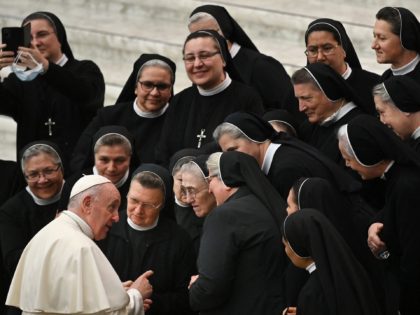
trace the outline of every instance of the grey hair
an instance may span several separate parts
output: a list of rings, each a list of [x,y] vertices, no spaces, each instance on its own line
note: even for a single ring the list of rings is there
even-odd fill
[[[189,28],[191,24],[202,21],[207,21],[211,20],[215,22],[217,25],[219,29],[220,27],[216,19],[210,14],[206,12],[198,12],[196,13],[190,17],[189,16],[188,25]]]
[[[44,153],[48,155],[52,158],[54,164],[59,165],[62,169],[62,161],[57,151],[52,147],[49,145],[40,143],[31,146],[25,150],[22,156],[21,161],[21,166],[22,172],[24,172],[24,168],[26,164],[27,160],[42,153]]]
[[[144,63],[140,68],[137,74],[136,81],[137,82],[141,76],[144,69],[148,67],[159,67],[163,69],[168,71],[170,74],[171,80],[171,84],[173,85],[175,81],[175,74],[174,74],[172,69],[167,63],[162,60],[158,59],[153,59]]]
[[[217,126],[213,133],[213,137],[216,142],[218,142],[221,137],[226,134],[227,134],[232,138],[236,140],[237,139],[245,139],[251,141],[238,127],[232,124],[227,122],[224,122]]]
[[[183,165],[189,162],[194,159],[194,156],[185,156],[181,158],[175,163],[175,164],[172,169],[172,176],[175,176],[181,169]]]
[[[188,173],[199,179],[207,185],[206,177],[205,176],[200,168],[195,162],[191,161],[190,161],[181,166],[181,171],[183,174]]]
[[[140,184],[142,186],[149,189],[158,189],[162,192],[162,196],[165,203],[165,197],[166,191],[165,184],[161,178],[161,177],[156,174],[156,173],[149,171],[141,171],[133,176],[131,182],[136,182]]]
[[[390,104],[395,106],[395,104],[392,99],[388,92],[384,83],[380,83],[380,84],[375,85],[372,90],[373,97],[374,96],[379,96],[382,101]]]
[[[116,145],[123,146],[127,154],[130,156],[132,155],[132,146],[130,141],[124,136],[120,134],[116,133],[109,133],[100,137],[96,142],[94,146],[94,153],[96,154],[101,146],[112,146]]]
[[[316,89],[321,90],[320,87],[314,78],[308,70],[305,69],[307,68],[302,68],[294,72],[291,78],[292,84],[296,85],[299,84],[312,84]]]
[[[221,180],[222,180],[221,176],[220,167],[220,159],[223,153],[221,152],[215,152],[210,155],[206,163],[208,169],[211,176],[216,176]]]
[[[69,200],[67,208],[69,210],[71,210],[79,208],[83,200],[86,196],[92,196],[94,201],[95,200],[96,200],[102,188],[103,184],[99,184],[101,185],[96,185],[89,188],[75,195],[71,198]]]

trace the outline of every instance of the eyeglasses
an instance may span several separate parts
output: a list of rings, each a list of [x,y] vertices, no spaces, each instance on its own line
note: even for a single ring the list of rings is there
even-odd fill
[[[197,58],[202,62],[204,62],[210,58],[220,53],[219,51],[215,51],[213,52],[201,52],[201,53],[197,55],[189,54],[184,56],[183,59],[186,64],[191,64],[195,62],[196,58]]]
[[[150,92],[155,88],[160,92],[166,91],[172,86],[169,84],[162,83],[154,84],[153,82],[147,81],[138,81],[138,82],[143,90],[146,92]]]
[[[202,188],[204,189],[198,190],[192,187],[184,187],[185,189],[185,195],[186,197],[190,196],[193,199],[195,199],[197,195],[204,191],[208,189],[207,187]]]
[[[130,204],[131,205],[135,207],[139,207],[144,210],[147,211],[149,211],[157,209],[161,206],[161,204],[155,205],[151,203],[146,203],[127,196],[128,201]]]
[[[38,39],[43,40],[43,39],[56,32],[41,31],[37,33],[33,36],[31,36],[31,40]]]
[[[24,175],[25,179],[26,177],[27,182],[35,182],[39,180],[42,175],[45,179],[51,179],[55,176],[57,171],[61,168],[61,165],[58,165],[55,169],[51,168],[47,168],[39,171],[30,172],[30,173]]]
[[[309,57],[315,57],[319,54],[320,50],[325,56],[330,55],[332,54],[339,45],[338,44],[334,45],[330,44],[326,44],[319,47],[317,46],[308,46],[304,53]]]

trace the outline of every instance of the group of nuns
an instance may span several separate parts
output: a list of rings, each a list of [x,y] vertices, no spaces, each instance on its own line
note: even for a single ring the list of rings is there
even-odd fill
[[[222,84],[209,88],[191,73],[192,86],[174,96],[173,89],[156,112],[136,109],[137,86],[145,66],[166,69],[173,87],[176,64],[166,57],[156,54],[143,54],[136,62],[116,106],[101,109],[80,138],[71,167],[59,146],[52,141],[37,140],[28,144],[20,151],[19,161],[24,177],[16,170],[2,186],[3,191],[15,185],[23,189],[2,204],[0,211],[1,297],[3,301],[21,253],[32,237],[66,207],[72,185],[84,174],[100,174],[110,179],[120,191],[122,201],[120,211],[124,211],[131,178],[140,164],[141,171],[155,172],[155,163],[170,166],[159,176],[166,186],[174,184],[174,194],[164,199],[170,206],[164,213],[188,229],[199,257],[201,230],[205,218],[194,217],[191,207],[187,208],[191,213],[185,215],[177,205],[183,193],[176,195],[175,185],[183,186],[179,172],[182,164],[212,152],[223,150],[220,160],[220,176],[228,187],[247,187],[265,206],[273,220],[284,245],[277,248],[289,257],[291,263],[285,270],[285,303],[281,307],[282,314],[404,314],[417,314],[420,309],[420,236],[416,230],[420,217],[420,25],[414,14],[405,8],[386,7],[377,12],[372,46],[380,63],[388,63],[392,66],[380,76],[363,69],[350,39],[340,21],[323,18],[310,23],[305,33],[307,65],[294,73],[291,80],[278,61],[260,53],[245,32],[223,7],[203,4],[191,13],[189,26],[192,31],[183,46],[197,38],[211,38],[216,44],[225,76]],[[218,23],[217,31],[205,23],[208,15]],[[321,35],[334,40],[337,46],[322,44]],[[202,54],[191,58],[204,62],[213,56]],[[151,88],[163,94],[166,86],[155,84]],[[330,106],[336,109],[324,116],[322,106]],[[223,138],[236,145],[228,147],[220,143]],[[194,29],[197,21],[207,26],[202,30]],[[324,97],[323,103],[318,102],[313,91]],[[210,106],[222,102],[219,112]],[[342,54],[342,60],[330,57],[335,54]],[[114,164],[112,170],[105,165],[110,161]],[[219,129],[221,125],[234,128]],[[282,163],[283,170],[276,173]]]

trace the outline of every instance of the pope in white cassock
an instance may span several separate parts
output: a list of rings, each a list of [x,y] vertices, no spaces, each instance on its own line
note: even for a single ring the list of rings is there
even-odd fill
[[[68,210],[62,212],[60,216],[37,233],[26,247],[17,266],[7,298],[6,304],[20,308],[24,314],[119,314],[140,315],[150,307],[152,288],[147,278],[151,275],[153,271],[148,271],[139,277],[135,281],[122,284],[118,276],[111,265],[92,239],[99,240],[104,238],[114,222],[118,221],[118,209],[120,202],[119,192],[109,180],[99,175],[87,175],[78,180],[75,184],[71,192]]]

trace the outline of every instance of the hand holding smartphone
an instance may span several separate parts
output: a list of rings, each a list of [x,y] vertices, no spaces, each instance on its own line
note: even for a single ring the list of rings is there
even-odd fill
[[[3,48],[4,51],[13,51],[16,57],[19,46],[28,47],[30,46],[30,41],[31,32],[30,23],[29,23],[22,27],[2,27],[2,43],[6,44],[6,47]]]

